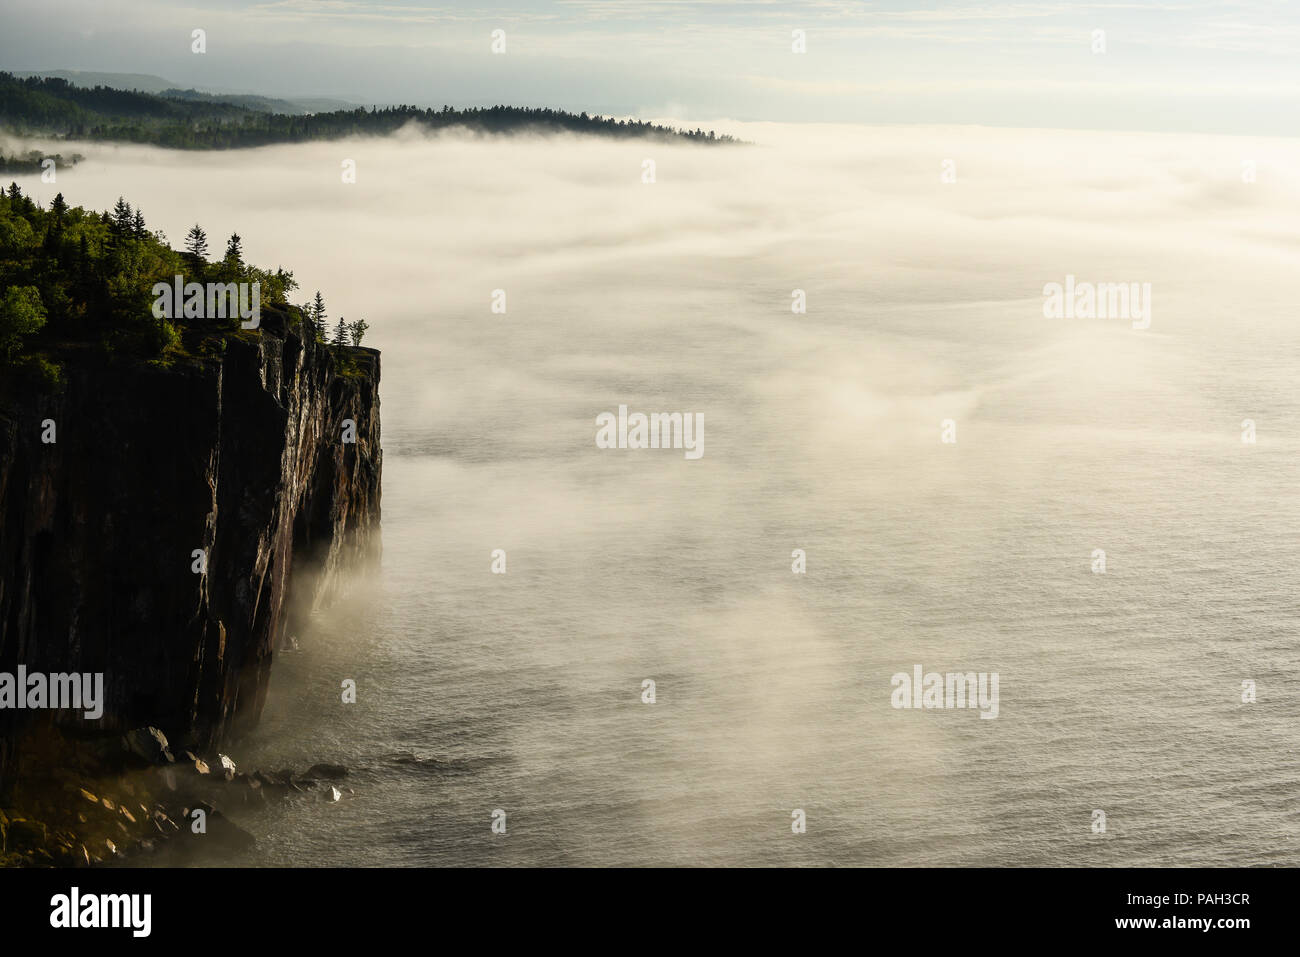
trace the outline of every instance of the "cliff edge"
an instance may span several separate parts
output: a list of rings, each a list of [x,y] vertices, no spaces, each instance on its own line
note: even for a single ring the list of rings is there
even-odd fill
[[[91,355],[65,362],[62,388],[11,390],[0,402],[0,672],[103,673],[104,712],[97,721],[70,710],[0,711],[0,796],[17,771],[15,736],[40,723],[75,737],[154,725],[179,744],[205,750],[252,725],[263,708],[274,649],[282,642],[291,587],[295,605],[321,606],[347,565],[377,560],[380,549],[381,446],[378,390],[381,356],[372,348],[327,346],[301,331],[284,308],[263,307],[260,330],[230,335],[217,353],[170,363],[108,361]]]

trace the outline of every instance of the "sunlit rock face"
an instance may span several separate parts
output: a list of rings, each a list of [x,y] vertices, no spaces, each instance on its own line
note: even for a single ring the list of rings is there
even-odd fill
[[[260,332],[230,339],[220,356],[170,368],[90,359],[65,363],[66,386],[58,395],[23,394],[0,405],[0,672],[104,672],[105,703],[103,719],[92,723],[72,711],[0,711],[0,782],[13,775],[13,734],[34,721],[53,721],[68,730],[112,731],[146,725],[160,727],[171,739],[205,748],[255,722],[264,702],[273,654],[285,630],[292,578],[294,608],[322,607],[340,588],[343,569],[379,557],[381,469],[378,351],[348,348],[345,360],[290,326],[284,313],[264,308]]]

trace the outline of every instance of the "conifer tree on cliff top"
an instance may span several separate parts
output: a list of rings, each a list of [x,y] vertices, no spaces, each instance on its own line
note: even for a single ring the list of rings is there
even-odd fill
[[[196,269],[200,268],[206,263],[207,245],[207,239],[205,231],[196,223],[190,230],[184,242],[191,265]]]
[[[321,292],[317,289],[309,314],[311,324],[317,341],[327,342],[327,330],[326,323],[327,313]]]

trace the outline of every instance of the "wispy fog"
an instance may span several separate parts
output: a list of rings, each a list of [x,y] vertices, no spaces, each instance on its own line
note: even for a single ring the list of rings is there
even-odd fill
[[[1295,507],[1300,206],[1297,141],[1074,132],[733,124],[754,145],[727,149],[559,137],[483,139],[425,135],[208,154],[59,143],[89,157],[54,187],[19,178],[36,195],[104,209],[122,194],[177,243],[196,220],[216,245],[238,230],[249,260],[293,269],[304,301],[319,287],[332,319],[366,317],[383,359],[385,573],[280,662],[259,747],[280,759],[317,751],[376,771],[376,783],[351,806],[285,821],[298,855],[355,862],[378,845],[362,823],[386,822],[385,862],[516,861],[550,862],[1155,863],[1298,862],[1282,841],[1263,851],[1234,827],[1200,828],[1200,808],[1223,805],[1271,833],[1296,832],[1267,790],[1296,783],[1271,755],[1294,744],[1283,701],[1295,694],[1293,593],[1300,548]],[[889,676],[914,667],[1002,674],[1000,717],[891,709]],[[703,413],[706,452],[596,448],[596,415],[630,411]],[[1149,329],[1120,318],[1044,319],[1044,285],[1077,282],[1151,284]],[[1088,840],[1093,807],[1127,823],[1126,843]],[[494,807],[514,812],[511,842],[483,848]],[[1243,677],[1275,691],[1237,722]],[[430,761],[424,775],[386,762],[403,750]],[[356,710],[337,705],[341,678],[359,679]],[[791,809],[807,809],[810,832],[791,844]],[[489,571],[496,548],[508,552],[508,574]],[[807,551],[807,574],[791,573],[794,548]],[[657,681],[658,703],[640,702],[645,678]],[[1109,556],[1105,575],[1089,570],[1095,548]],[[345,159],[356,160],[356,184],[340,182]],[[1259,427],[1255,445],[1241,442],[1245,418]],[[792,291],[804,290],[807,313],[792,313]],[[506,313],[492,313],[493,290],[506,291]]]

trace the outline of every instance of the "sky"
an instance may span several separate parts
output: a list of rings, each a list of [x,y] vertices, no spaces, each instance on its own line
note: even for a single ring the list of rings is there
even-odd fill
[[[698,0],[477,0],[471,3],[412,0],[228,0],[219,4],[163,0],[0,0],[0,68],[15,71],[66,69],[157,74],[183,86],[288,96],[333,96],[365,103],[471,106],[504,103],[701,122],[725,119],[788,122],[921,123],[1295,135],[1300,110],[1300,3],[1284,0],[1184,0],[1122,3],[806,0],[802,2]],[[206,30],[206,53],[191,52],[194,29]],[[505,31],[505,52],[492,53],[492,31]],[[806,53],[792,52],[795,30],[804,30]],[[1098,30],[1104,31],[1104,52],[1094,49]]]

